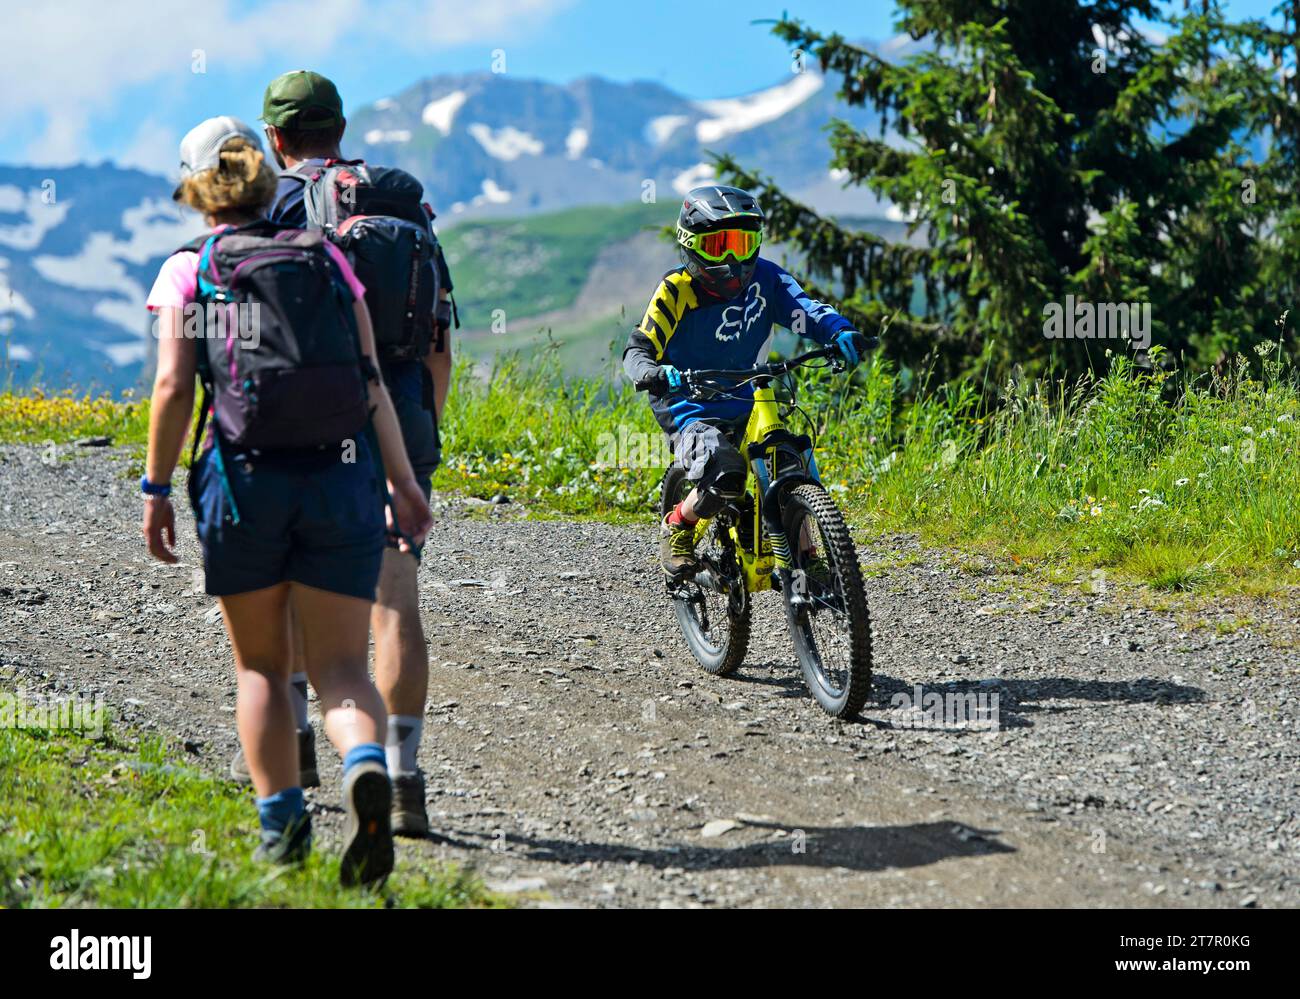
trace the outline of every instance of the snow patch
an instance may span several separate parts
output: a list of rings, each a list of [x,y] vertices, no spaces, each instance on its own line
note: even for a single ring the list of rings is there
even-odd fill
[[[385,97],[374,102],[373,107],[377,110],[390,110],[396,106],[395,100]]]
[[[412,132],[408,129],[393,129],[389,130],[377,129],[371,129],[364,134],[364,140],[367,144],[374,145],[389,143],[404,143],[410,141]]]
[[[13,313],[25,319],[31,320],[35,318],[35,312],[24,296],[10,288],[0,288],[0,315]]]
[[[503,204],[509,202],[512,198],[512,193],[502,189],[491,179],[485,179],[482,183],[481,188],[483,193],[472,198],[472,204],[476,206],[484,204]]]
[[[644,129],[647,140],[657,145],[661,145],[668,140],[675,131],[690,120],[690,116],[682,114],[670,114],[657,117],[649,121]]]
[[[0,258],[0,316],[9,313],[14,313],[28,320],[35,318],[35,312],[22,294],[10,288],[3,272],[8,268],[9,261],[5,258]]]
[[[468,127],[468,131],[491,157],[505,161],[513,161],[523,154],[538,155],[544,151],[544,144],[528,133],[509,126],[495,131],[485,124],[475,122]]]
[[[567,159],[577,160],[586,149],[589,143],[589,133],[586,129],[575,126],[571,130],[566,138]]]
[[[788,82],[747,96],[696,102],[696,106],[710,117],[697,123],[695,129],[697,139],[702,142],[716,142],[729,135],[748,130],[781,117],[808,99],[824,85],[821,75],[808,71],[796,75]]]
[[[0,212],[26,215],[26,221],[10,225],[0,225],[0,244],[20,250],[31,250],[40,245],[46,233],[63,223],[73,202],[56,200],[52,205],[43,201],[43,191],[38,189],[25,190],[13,185],[2,185],[0,189]]]
[[[455,115],[466,101],[468,95],[463,91],[455,91],[426,105],[422,113],[422,121],[438,130],[445,136],[450,132]]]
[[[671,188],[683,197],[692,189],[706,183],[715,177],[715,170],[712,164],[706,163],[699,163],[675,175]]]
[[[142,264],[169,253],[203,230],[202,221],[194,214],[178,215],[174,204],[160,199],[146,199],[138,205],[122,212],[122,226],[130,235],[125,241],[105,232],[92,232],[76,255],[68,256],[39,255],[32,259],[33,268],[48,281],[79,290],[115,292],[118,297],[96,303],[94,314],[139,336],[147,326],[144,316],[146,289],[128,275],[124,263]]]
[[[122,225],[131,236],[126,243],[118,243],[119,255],[134,263],[144,263],[153,258],[166,255],[204,231],[205,227],[197,213],[179,209],[173,201],[149,198],[122,213]]]

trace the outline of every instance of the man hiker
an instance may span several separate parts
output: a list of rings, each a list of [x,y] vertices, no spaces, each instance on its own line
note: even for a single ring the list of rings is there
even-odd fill
[[[392,399],[413,470],[427,499],[431,490],[431,476],[440,461],[439,418],[448,393],[451,369],[450,330],[454,313],[451,278],[431,226],[433,213],[422,201],[422,185],[408,173],[344,160],[340,148],[346,125],[335,84],[319,74],[298,69],[284,74],[267,85],[262,116],[269,149],[282,169],[276,194],[267,212],[270,220],[297,228],[321,228],[353,257],[373,320],[382,377]],[[419,611],[417,578],[419,551],[402,551],[394,544],[385,551],[371,620],[375,649],[375,680],[388,712],[386,760],[393,787],[392,827],[395,834],[420,837],[428,834],[424,776],[417,761],[428,683],[428,659]],[[293,673],[303,786],[317,786],[313,733],[308,721],[306,675]],[[231,772],[239,780],[248,769],[237,756]]]

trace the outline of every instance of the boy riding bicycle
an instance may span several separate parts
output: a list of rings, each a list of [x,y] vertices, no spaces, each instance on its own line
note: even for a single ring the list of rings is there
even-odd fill
[[[656,419],[669,436],[675,460],[695,487],[661,523],[661,564],[670,581],[680,579],[696,566],[695,527],[698,520],[710,518],[742,495],[749,465],[729,438],[746,420],[752,407],[753,385],[743,384],[720,398],[693,400],[683,392],[682,372],[699,368],[741,369],[753,366],[768,351],[773,325],[781,325],[823,345],[836,344],[849,367],[860,363],[853,325],[830,306],[811,299],[783,268],[759,255],[765,218],[753,196],[733,187],[701,187],[689,191],[678,215],[677,240],[683,265],[665,274],[640,323],[630,336],[623,357],[624,370],[638,390],[647,390]]]

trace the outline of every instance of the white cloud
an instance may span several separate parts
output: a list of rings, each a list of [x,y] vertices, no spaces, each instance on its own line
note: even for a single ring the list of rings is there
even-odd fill
[[[143,121],[125,147],[114,159],[117,164],[124,167],[134,167],[150,173],[166,173],[170,176],[175,176],[177,172],[174,166],[178,158],[178,136],[174,134],[171,128],[150,117]],[[46,158],[39,161],[43,163],[57,162]]]
[[[0,60],[0,128],[37,117],[42,131],[24,158],[54,163],[93,156],[88,124],[110,113],[123,91],[190,73],[197,49],[209,68],[252,67],[290,52],[295,62],[305,65],[351,47],[356,41],[375,41],[415,53],[479,41],[501,41],[530,31],[575,0],[476,0],[471,6],[457,0],[271,0],[251,6],[232,0],[208,0],[197,18],[194,4],[177,0],[122,0],[107,6],[100,0],[70,0],[61,3],[7,4],[4,13],[4,58]]]

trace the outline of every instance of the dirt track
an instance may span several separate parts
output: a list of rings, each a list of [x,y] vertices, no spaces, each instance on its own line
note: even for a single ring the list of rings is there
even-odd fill
[[[862,547],[876,634],[877,690],[860,723],[840,724],[824,717],[803,688],[774,596],[760,598],[749,662],[735,679],[714,679],[695,666],[678,635],[655,572],[652,530],[527,519],[517,506],[490,508],[457,500],[441,504],[421,579],[433,672],[423,749],[436,840],[401,846],[474,865],[491,883],[538,893],[539,904],[637,906],[918,905],[1215,906],[1300,905],[1300,713],[1296,615],[1291,607],[1259,605],[1194,613],[1145,611],[1140,593],[1045,589],[1021,578],[986,574],[902,537]],[[193,590],[196,545],[186,510],[179,530],[187,565],[173,569],[150,561],[138,537],[138,500],[123,452],[81,449],[48,467],[34,448],[0,448],[0,681],[105,697],[128,723],[191,741],[198,765],[220,775],[235,747],[233,669],[212,601]],[[914,727],[915,715],[890,703],[917,683],[927,692],[998,694],[1001,727],[995,732]],[[323,847],[338,833],[337,762],[321,737],[323,788],[311,794]]]

